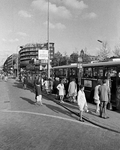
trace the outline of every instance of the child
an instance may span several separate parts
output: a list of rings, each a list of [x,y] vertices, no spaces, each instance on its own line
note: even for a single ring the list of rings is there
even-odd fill
[[[60,101],[62,103],[64,103],[63,99],[64,97],[64,93],[65,95],[64,90],[65,92],[63,81],[62,79],[61,82],[57,87],[58,91],[59,91]]]
[[[88,111],[87,103],[84,91],[84,86],[82,85],[80,85],[78,93],[77,101],[80,113],[79,121],[84,122],[84,121],[82,118],[83,112],[86,108],[87,113]]]

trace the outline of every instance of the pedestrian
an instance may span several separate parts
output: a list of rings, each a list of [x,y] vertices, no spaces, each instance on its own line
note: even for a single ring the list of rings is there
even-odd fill
[[[72,79],[70,83],[69,84],[68,91],[68,95],[70,99],[70,102],[75,102],[76,101],[77,91],[77,85],[75,81],[75,79]]]
[[[27,85],[27,77],[28,76],[24,75],[23,80],[23,88],[26,89]]]
[[[7,82],[8,78],[7,74],[6,73],[4,78],[5,82]]]
[[[57,88],[59,92],[60,102],[63,103],[65,102],[63,100],[64,96],[65,93],[64,92],[65,90],[63,82],[63,81],[62,79],[60,84],[58,84]]]
[[[53,92],[55,95],[57,100],[58,98],[58,92],[59,92],[57,88],[57,86],[58,86],[60,82],[59,83],[59,79],[60,78],[56,77],[53,83]]]
[[[103,83],[104,84],[100,86],[98,90],[99,90],[100,102],[100,117],[106,119],[110,117],[106,116],[106,111],[107,103],[109,102],[110,98],[110,89],[107,84],[107,80],[104,80]]]
[[[98,80],[97,84],[94,91],[94,101],[96,105],[96,113],[99,113],[100,109],[100,105],[99,107],[100,104],[100,101],[98,89],[99,89],[100,85],[102,85],[102,80]]]
[[[35,94],[36,104],[44,105],[42,103],[42,97],[41,86],[42,88],[41,78],[39,74],[38,76],[36,76],[34,83]]]
[[[44,82],[43,83],[43,84],[45,88],[46,93],[48,94],[49,92],[49,79],[47,77]]]
[[[79,88],[77,100],[78,105],[79,109],[79,121],[84,122],[83,117],[82,119],[83,115],[83,111],[89,112],[88,111],[88,107],[85,95],[84,90],[84,86],[82,85],[80,85]]]

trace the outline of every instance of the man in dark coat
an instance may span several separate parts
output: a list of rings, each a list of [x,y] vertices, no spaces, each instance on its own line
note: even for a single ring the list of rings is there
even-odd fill
[[[39,76],[36,76],[34,83],[35,95],[36,103],[40,104],[41,106],[42,104],[42,95],[41,88],[42,86],[40,74]]]
[[[106,111],[107,103],[109,102],[110,96],[110,89],[108,85],[106,84],[107,82],[107,80],[104,80],[103,83],[104,84],[100,86],[98,90],[100,98],[100,117],[103,117],[105,119],[110,118],[106,116]]]

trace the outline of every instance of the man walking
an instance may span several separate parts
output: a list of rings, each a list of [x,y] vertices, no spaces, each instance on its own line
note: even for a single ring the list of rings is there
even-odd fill
[[[107,103],[109,102],[110,94],[110,88],[108,87],[106,83],[107,83],[107,80],[104,80],[103,83],[104,84],[100,86],[98,90],[99,91],[100,101],[100,117],[105,119],[110,118],[106,116],[106,111]]]

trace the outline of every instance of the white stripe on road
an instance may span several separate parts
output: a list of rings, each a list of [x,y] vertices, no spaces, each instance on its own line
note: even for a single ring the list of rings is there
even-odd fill
[[[48,117],[55,118],[67,121],[78,123],[82,123],[82,124],[94,127],[98,127],[97,128],[99,127],[93,125],[89,123],[84,122],[80,122],[76,120],[71,119],[58,116],[56,116],[45,114],[33,112],[25,111],[15,111],[9,110],[3,109],[5,110],[0,110],[1,112],[10,113],[18,113],[29,114],[33,115],[44,116]]]

